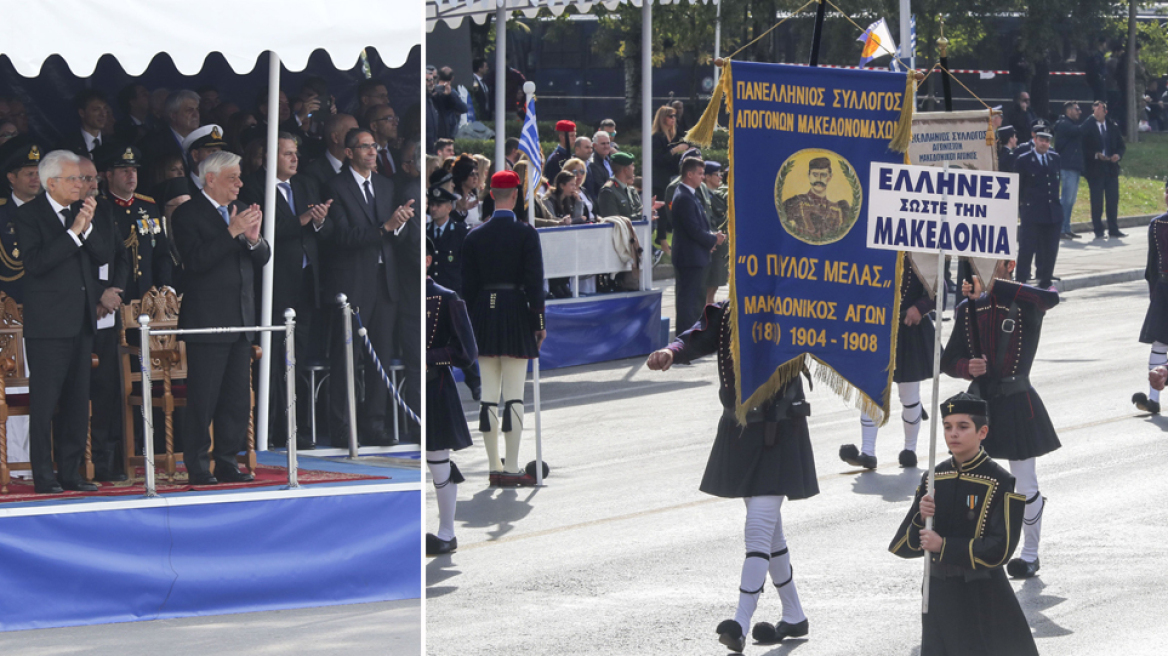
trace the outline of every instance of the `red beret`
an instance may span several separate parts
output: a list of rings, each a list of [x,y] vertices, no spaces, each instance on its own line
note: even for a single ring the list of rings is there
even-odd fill
[[[496,172],[492,177],[490,186],[494,189],[511,189],[519,187],[521,183],[519,175],[513,171],[509,170]]]
[[[561,132],[576,132],[576,125],[574,122],[566,120],[562,120],[557,122],[554,130]]]

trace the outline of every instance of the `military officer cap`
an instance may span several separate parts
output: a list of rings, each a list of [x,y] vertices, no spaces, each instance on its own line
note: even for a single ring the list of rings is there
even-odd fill
[[[561,120],[556,123],[555,130],[559,132],[576,132],[576,125],[573,121],[565,120]]]
[[[635,157],[627,152],[617,152],[610,156],[610,161],[613,165],[622,166],[628,166],[635,163]]]
[[[492,189],[513,189],[519,187],[521,183],[519,176],[514,171],[504,170],[496,173],[492,176],[490,185]]]
[[[5,173],[9,173],[27,166],[39,166],[42,154],[40,147],[34,143],[30,143],[16,149],[5,161],[3,167]]]
[[[832,167],[830,159],[826,157],[817,157],[809,161],[809,170],[818,170],[823,169],[832,170]]]
[[[720,163],[716,161],[705,161],[705,168],[704,175],[712,175],[721,171],[722,167]]]
[[[961,392],[941,403],[941,411],[942,417],[946,417],[956,414],[976,415],[977,416],[988,417],[988,403],[984,400],[978,397],[965,392]]]
[[[998,139],[1003,142],[1008,141],[1015,133],[1015,128],[1012,126],[1003,126],[998,129]]]
[[[690,148],[684,152],[681,159],[693,158],[704,159],[701,152],[700,148]]]
[[[1049,125],[1044,119],[1038,119],[1031,125],[1031,131],[1037,136],[1041,136],[1047,138],[1052,138],[1051,130]]]
[[[194,148],[209,148],[213,147],[226,148],[227,144],[223,138],[223,132],[219,125],[212,124],[201,127],[191,132],[183,141],[183,149],[187,152]]]
[[[435,186],[437,187],[431,187],[428,192],[428,201],[430,204],[451,203],[458,199],[456,195],[442,187]]]
[[[142,153],[135,147],[111,142],[100,145],[93,154],[95,163],[99,171],[106,171],[121,167],[129,167],[140,168],[142,164]]]

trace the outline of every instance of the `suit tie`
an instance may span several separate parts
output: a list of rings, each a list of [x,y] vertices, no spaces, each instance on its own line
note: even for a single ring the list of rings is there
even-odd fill
[[[1107,130],[1105,121],[1100,123],[1101,145],[1101,151],[1104,156],[1108,156],[1107,149]]]
[[[97,148],[101,146],[101,138],[99,134],[97,137],[95,137],[92,143],[92,147],[90,150],[91,153],[97,150]]]
[[[70,227],[72,219],[72,214],[69,207],[65,207],[59,212],[62,222],[63,226],[67,229]]]
[[[284,192],[288,204],[293,214],[296,215],[297,211],[291,188],[290,183],[286,182],[281,182],[277,184]]]
[[[376,200],[372,188],[370,179],[364,180],[364,192],[366,204],[370,210],[371,215],[376,219],[377,214],[376,209]]]
[[[219,206],[217,209],[219,213],[227,224],[230,225],[231,220],[229,212],[226,206]]]
[[[395,169],[388,152],[388,148],[382,148],[379,153],[379,168],[382,174],[388,176],[393,176],[395,173]]]

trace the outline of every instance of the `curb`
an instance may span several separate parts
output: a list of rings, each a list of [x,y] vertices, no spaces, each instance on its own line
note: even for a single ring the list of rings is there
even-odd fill
[[[1144,279],[1145,270],[1141,268],[1085,275],[1068,278],[1054,282],[1055,287],[1060,294],[1072,291],[1107,285],[1118,284]]]
[[[1146,227],[1150,221],[1161,214],[1149,214],[1121,217],[1117,217],[1117,223],[1120,228]],[[1075,233],[1094,233],[1093,226],[1089,220],[1085,222],[1072,224],[1072,231]]]

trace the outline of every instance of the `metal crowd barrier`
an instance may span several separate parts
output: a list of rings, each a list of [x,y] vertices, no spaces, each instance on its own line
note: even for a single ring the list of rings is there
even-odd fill
[[[299,488],[297,473],[295,378],[295,311],[289,307],[284,314],[285,326],[259,326],[150,330],[150,316],[143,314],[139,318],[141,345],[141,358],[145,455],[146,497],[157,497],[155,478],[152,391],[149,364],[151,360],[150,339],[152,335],[214,334],[258,332],[285,332],[286,361],[285,368],[288,431],[287,450],[288,489]],[[346,363],[349,375],[350,414],[351,422],[350,455],[356,458],[356,441],[355,406],[353,394],[352,356],[351,351]],[[351,342],[351,325],[346,330],[347,343]],[[344,306],[347,313],[348,309],[347,302]]]

